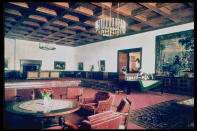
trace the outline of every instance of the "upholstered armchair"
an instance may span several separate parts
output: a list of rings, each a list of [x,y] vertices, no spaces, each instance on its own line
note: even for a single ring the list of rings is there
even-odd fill
[[[71,99],[81,103],[82,101],[83,88],[79,87],[68,87],[66,93],[67,94],[63,97],[66,99]]]
[[[118,114],[114,113],[116,112],[110,111],[104,111],[104,112],[89,116],[88,119],[89,120],[83,120],[80,126],[81,129],[119,129],[120,124],[122,117],[122,115]]]
[[[120,125],[120,129],[127,129],[127,126],[131,110],[131,101],[126,97],[127,98],[123,98],[118,106],[116,106],[112,105],[111,110],[112,111],[113,111],[118,114],[122,115],[122,119]]]
[[[108,110],[112,107],[109,106],[113,103],[115,95],[114,97],[114,95],[110,95],[110,93],[106,92],[97,92],[94,97],[88,97],[90,98],[86,97],[84,99],[83,104],[81,104],[81,108],[84,110],[95,113],[104,112],[102,111]]]

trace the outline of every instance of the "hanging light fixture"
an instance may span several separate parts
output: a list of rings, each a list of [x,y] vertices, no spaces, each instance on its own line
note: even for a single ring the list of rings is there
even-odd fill
[[[109,36],[107,37],[114,36],[118,36],[125,33],[126,31],[126,22],[122,19],[118,17],[116,18],[113,17],[112,19],[111,14],[111,5],[110,8],[110,17],[100,19],[95,22],[95,28],[97,33],[103,36]],[[103,13],[103,7],[102,9],[102,15]],[[119,3],[118,5],[118,10],[119,8]]]
[[[39,43],[39,48],[43,50],[55,50],[56,49],[55,44],[43,43]]]

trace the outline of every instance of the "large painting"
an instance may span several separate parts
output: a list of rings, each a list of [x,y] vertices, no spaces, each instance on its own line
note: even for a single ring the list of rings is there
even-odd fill
[[[141,65],[141,52],[139,51],[131,51],[133,52],[129,52],[129,72],[134,73],[138,73],[140,71]]]
[[[59,61],[55,61],[54,64],[54,69],[63,70],[65,69],[65,62]]]
[[[157,74],[160,75],[179,76],[183,73],[181,72],[193,72],[194,68],[194,30],[189,30],[187,31],[174,33],[165,35],[157,36],[156,39],[156,67],[155,69]]]

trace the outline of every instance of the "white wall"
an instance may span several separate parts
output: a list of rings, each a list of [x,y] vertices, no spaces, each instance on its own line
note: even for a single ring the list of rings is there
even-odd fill
[[[74,70],[74,65],[73,67],[74,61],[74,55],[75,51],[73,47],[69,47],[56,45],[56,50],[52,50],[48,51],[39,49],[39,43],[37,42],[23,40],[15,39],[17,40],[5,38],[4,44],[5,46],[5,53],[4,51],[5,57],[6,57],[11,59],[10,63],[11,67],[10,66],[9,70],[14,70],[14,45],[16,42],[16,56],[15,60],[16,62],[15,66],[15,70],[20,70],[20,61],[21,59],[34,60],[42,60],[42,63],[41,70],[54,70],[54,61],[65,61],[66,63],[66,69],[64,70]]]
[[[148,73],[154,73],[155,69],[155,39],[157,35],[161,35],[166,34],[183,31],[187,30],[194,29],[194,22],[185,24],[156,30],[137,34],[119,38],[95,43],[77,47],[56,46],[56,50],[48,51],[40,50],[38,46],[39,46],[38,42],[35,42],[23,40],[16,40],[5,38],[4,43],[5,53],[5,57],[8,58],[10,63],[9,68],[10,70],[14,70],[14,43],[16,43],[16,59],[15,70],[20,70],[20,59],[42,60],[42,65],[41,70],[54,70],[54,61],[66,61],[66,70],[78,70],[78,62],[83,62],[85,71],[90,71],[90,65],[94,65],[94,70],[98,72],[98,60],[105,60],[106,72],[117,72],[117,54],[118,50],[134,48],[142,47],[142,67],[141,71]]]
[[[8,70],[14,70],[14,48],[15,44],[14,46],[15,40],[13,39],[4,39],[4,57],[8,59]]]
[[[150,73],[154,73],[155,71],[155,40],[156,36],[166,34],[183,31],[187,30],[194,29],[194,24],[193,22],[185,24],[156,30],[137,34],[119,38],[111,40],[104,41],[86,45],[78,47],[75,48],[76,53],[75,54],[75,64],[76,66],[78,62],[83,62],[84,64],[84,70],[89,71],[90,69],[90,65],[94,65],[95,69],[95,71],[98,71],[98,61],[101,60],[105,60],[106,66],[106,72],[117,72],[117,54],[118,50],[142,47],[142,67],[141,71],[143,72]]]

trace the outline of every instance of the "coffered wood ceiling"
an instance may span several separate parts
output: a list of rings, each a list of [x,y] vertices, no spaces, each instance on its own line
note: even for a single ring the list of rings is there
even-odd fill
[[[142,3],[144,2],[138,3],[120,2],[119,4],[116,2],[88,2],[90,3],[59,2],[6,2],[4,10],[4,31],[5,37],[11,38],[22,39],[40,42],[49,43],[55,43],[58,45],[73,46],[73,47],[87,44],[91,44],[95,42],[116,38],[117,37],[103,37],[96,33],[94,27],[95,21],[106,16],[110,16],[110,5],[111,7],[111,15],[115,17],[119,17],[125,20],[127,24],[127,29],[126,34],[120,36],[125,36],[137,33],[151,30],[194,21],[194,4],[192,3]]]

